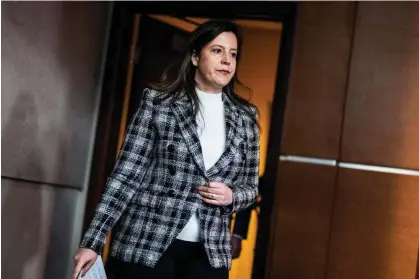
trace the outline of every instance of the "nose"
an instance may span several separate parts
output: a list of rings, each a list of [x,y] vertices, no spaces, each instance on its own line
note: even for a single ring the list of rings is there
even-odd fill
[[[230,58],[229,54],[224,54],[221,61],[222,64],[225,65],[229,66],[231,63],[231,56]]]

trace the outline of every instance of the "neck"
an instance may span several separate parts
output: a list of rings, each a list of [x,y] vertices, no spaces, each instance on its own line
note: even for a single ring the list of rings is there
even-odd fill
[[[198,89],[207,93],[217,94],[221,92],[222,92],[222,86],[221,88],[217,86],[212,86],[207,84],[200,79],[198,75],[195,75],[195,85]]]

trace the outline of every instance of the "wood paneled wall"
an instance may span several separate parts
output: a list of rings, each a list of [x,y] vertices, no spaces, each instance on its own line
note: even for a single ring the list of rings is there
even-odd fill
[[[281,150],[282,154],[290,154],[326,158],[337,158],[339,151],[340,136],[344,105],[350,55],[355,7],[354,3],[325,3],[301,3],[297,18],[297,25],[294,43],[294,52],[290,80],[290,91],[287,98],[283,136],[283,140]]]
[[[294,44],[294,53],[281,149],[281,154],[313,158],[307,162],[281,162],[278,169],[273,219],[274,231],[271,241],[272,248],[267,278],[302,279],[322,278],[335,279],[414,279],[418,277],[419,218],[419,2],[341,2],[305,3],[300,4]]]

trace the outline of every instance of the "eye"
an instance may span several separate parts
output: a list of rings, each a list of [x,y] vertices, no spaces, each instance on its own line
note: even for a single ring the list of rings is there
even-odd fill
[[[213,52],[218,54],[222,52],[221,48],[215,48],[214,47]]]
[[[233,53],[230,55],[234,58],[238,57],[237,56],[237,53]]]

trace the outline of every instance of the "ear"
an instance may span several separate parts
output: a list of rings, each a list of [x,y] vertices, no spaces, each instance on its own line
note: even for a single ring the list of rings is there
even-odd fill
[[[199,56],[195,54],[192,54],[191,59],[192,64],[196,67],[198,66],[199,60]]]

